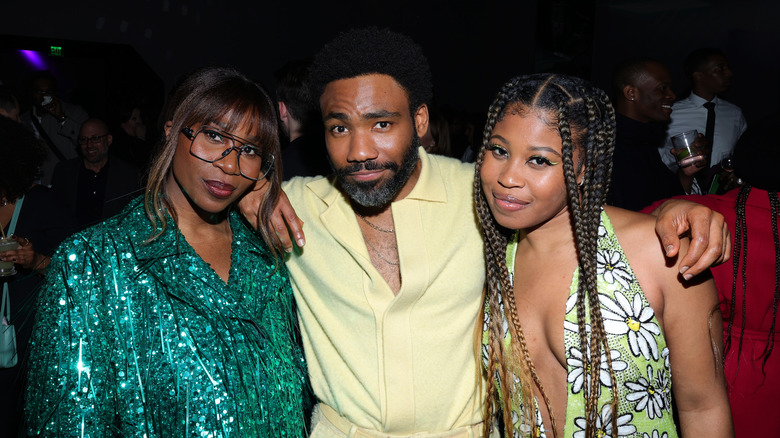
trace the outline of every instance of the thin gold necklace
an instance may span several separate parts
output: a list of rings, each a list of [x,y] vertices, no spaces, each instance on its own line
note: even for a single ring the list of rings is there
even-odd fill
[[[400,259],[396,262],[391,261],[384,257],[379,251],[368,239],[361,229],[361,234],[362,234],[366,243],[377,255],[380,259],[389,264],[395,266],[399,266],[400,264]]]
[[[364,216],[359,213],[355,212],[356,215],[360,218],[367,224],[374,229],[381,232],[390,233],[394,233],[395,230],[393,228],[389,229],[382,228],[374,224],[367,220]]]

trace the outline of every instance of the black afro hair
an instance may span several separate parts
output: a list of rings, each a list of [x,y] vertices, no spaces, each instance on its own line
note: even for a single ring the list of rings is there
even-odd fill
[[[384,74],[392,77],[406,92],[409,100],[411,114],[424,103],[429,103],[432,98],[432,85],[430,68],[421,48],[408,36],[386,29],[370,28],[353,29],[341,34],[321,49],[315,58],[310,74],[312,95],[318,101],[328,83],[336,80],[352,78],[369,74]]]

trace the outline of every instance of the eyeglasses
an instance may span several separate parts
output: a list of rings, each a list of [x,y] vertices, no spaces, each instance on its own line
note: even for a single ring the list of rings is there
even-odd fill
[[[234,149],[237,153],[237,162],[240,174],[245,178],[256,181],[263,179],[272,167],[274,157],[269,149],[257,146],[243,139],[211,126],[203,125],[195,131],[188,127],[181,128],[181,133],[191,140],[190,154],[201,160],[211,163],[216,162],[228,156]]]
[[[104,134],[104,135],[88,137],[78,137],[77,140],[78,144],[81,145],[91,144],[95,144],[99,143],[102,139],[108,136],[110,134]]]

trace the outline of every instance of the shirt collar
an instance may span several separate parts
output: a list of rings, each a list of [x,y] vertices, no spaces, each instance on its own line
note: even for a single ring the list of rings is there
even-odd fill
[[[707,100],[699,96],[692,92],[691,91],[689,98],[691,102],[697,106],[703,106],[704,103],[708,102]],[[716,96],[710,101],[713,102],[717,106],[719,102],[719,100],[718,96]]]

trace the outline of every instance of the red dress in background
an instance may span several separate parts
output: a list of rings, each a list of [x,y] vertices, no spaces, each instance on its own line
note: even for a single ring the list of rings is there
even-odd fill
[[[725,372],[736,437],[780,437],[780,416],[778,412],[777,396],[780,392],[780,332],[780,321],[776,322],[773,350],[762,371],[763,355],[769,341],[769,332],[773,317],[773,304],[776,272],[780,267],[776,266],[770,206],[767,191],[752,187],[745,207],[747,222],[747,286],[744,333],[742,337],[742,351],[738,361],[740,336],[743,319],[742,313],[743,297],[741,264],[738,272],[736,295],[732,304],[733,259],[711,269],[718,290],[724,322],[724,344],[727,336],[729,310],[734,310],[734,322],[732,326],[731,346],[726,355]],[[724,215],[734,247],[736,216],[735,206],[739,188],[720,195],[693,195],[674,197],[696,202]],[[647,213],[658,207],[662,200],[641,211]]]

